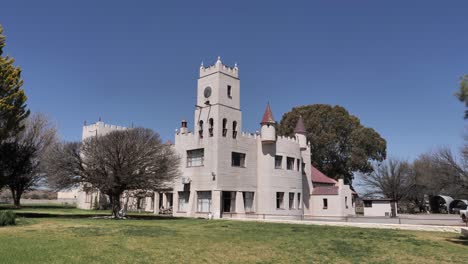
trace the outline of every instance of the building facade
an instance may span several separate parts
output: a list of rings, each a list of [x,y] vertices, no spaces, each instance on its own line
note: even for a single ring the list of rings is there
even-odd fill
[[[207,67],[201,65],[197,85],[197,96],[193,119],[192,129],[189,129],[187,120],[183,120],[175,135],[174,148],[181,158],[180,170],[182,176],[174,180],[171,188],[155,191],[155,196],[136,201],[137,207],[147,211],[152,210],[156,214],[170,214],[180,217],[229,218],[280,218],[299,219],[324,216],[331,217],[343,217],[355,214],[353,191],[341,181],[336,181],[326,176],[311,166],[310,149],[302,117],[297,122],[293,137],[277,136],[276,125],[269,103],[259,124],[259,131],[255,133],[243,132],[242,127],[241,95],[238,65],[233,67],[225,66],[219,57],[215,64]],[[78,208],[89,209],[96,208],[96,204],[107,199],[98,192],[83,185],[77,195]],[[95,124],[83,126],[83,140],[89,137],[103,135],[112,131],[128,128],[104,124],[101,120]]]
[[[183,119],[180,130],[176,132],[174,146],[181,158],[182,177],[174,182],[172,195],[173,201],[173,215],[188,217],[239,218],[272,218],[276,217],[301,218],[308,216],[322,215],[345,216],[354,214],[354,203],[351,204],[352,196],[351,190],[340,181],[336,183],[336,193],[329,194],[327,208],[317,209],[317,201],[324,198],[315,196],[310,155],[310,146],[307,142],[302,116],[296,125],[294,137],[276,136],[276,125],[269,104],[266,108],[257,133],[242,132],[242,114],[240,106],[240,87],[239,70],[237,66],[231,67],[224,65],[219,58],[214,65],[207,67],[201,66],[197,87],[197,99],[194,113],[193,130],[189,132],[188,122]]]

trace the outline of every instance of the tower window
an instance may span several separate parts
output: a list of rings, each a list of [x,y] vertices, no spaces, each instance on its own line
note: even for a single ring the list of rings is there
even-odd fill
[[[213,118],[210,118],[209,121],[209,136],[212,137],[213,135],[213,131],[214,123]]]
[[[234,140],[235,139],[237,135],[237,122],[235,121],[233,121],[233,133],[232,131],[233,135]]]
[[[280,156],[276,155],[275,158],[275,169],[282,169],[282,156]]]
[[[245,160],[246,154],[242,153],[232,152],[232,166],[235,167],[240,167],[245,168]]]
[[[293,170],[294,168],[294,163],[295,159],[291,157],[287,157],[287,170]]]
[[[199,122],[199,137],[202,138],[203,138],[203,122],[201,119]]]
[[[228,98],[232,98],[232,89],[231,85],[227,85],[227,94]]]
[[[222,136],[225,137],[226,137],[227,131],[227,120],[225,117],[222,122],[223,122],[222,125]]]

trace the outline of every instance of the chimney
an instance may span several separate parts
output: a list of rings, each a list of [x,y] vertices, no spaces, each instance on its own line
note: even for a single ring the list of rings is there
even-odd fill
[[[186,120],[182,120],[181,125],[180,133],[183,134],[187,134],[188,130],[187,129],[187,122]]]

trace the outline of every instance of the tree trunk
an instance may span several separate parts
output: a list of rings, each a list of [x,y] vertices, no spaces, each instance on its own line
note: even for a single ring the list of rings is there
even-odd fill
[[[391,206],[391,216],[392,218],[396,217],[397,208],[396,207],[396,202],[394,201],[392,201],[390,202]]]
[[[16,190],[14,188],[10,188],[11,193],[12,195],[14,206],[14,207],[19,208],[21,206],[20,201],[22,195],[22,191]]]
[[[116,219],[121,219],[122,217],[122,215],[120,215],[121,206],[120,201],[120,194],[113,194],[115,195],[110,195],[110,197],[112,204],[112,216]]]

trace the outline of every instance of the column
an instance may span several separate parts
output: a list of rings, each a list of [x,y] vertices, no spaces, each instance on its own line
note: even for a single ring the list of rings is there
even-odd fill
[[[221,191],[212,191],[212,209],[213,217],[214,219],[218,219],[221,218]]]
[[[155,215],[158,215],[159,213],[159,192],[154,192],[154,198],[153,211]]]
[[[237,214],[245,214],[245,210],[243,196],[243,192],[238,192],[240,191],[236,192],[236,207],[235,209]],[[238,217],[244,217],[239,215]]]

